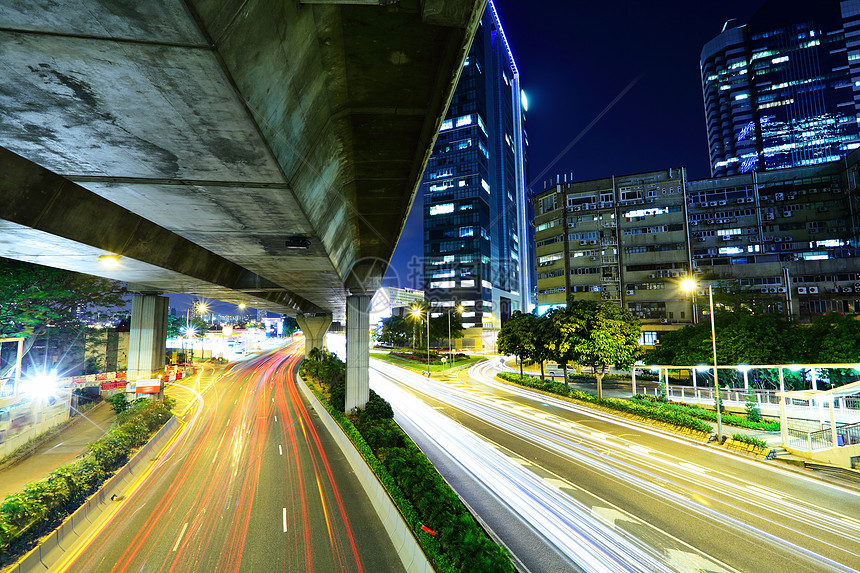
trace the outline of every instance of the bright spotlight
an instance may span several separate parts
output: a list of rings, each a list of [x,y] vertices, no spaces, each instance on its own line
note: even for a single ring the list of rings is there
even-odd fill
[[[697,365],[695,369],[699,372],[704,372],[708,371],[712,369],[712,367],[705,365]]]
[[[24,392],[34,399],[45,400],[53,396],[58,388],[59,380],[55,372],[43,372],[27,378]]]

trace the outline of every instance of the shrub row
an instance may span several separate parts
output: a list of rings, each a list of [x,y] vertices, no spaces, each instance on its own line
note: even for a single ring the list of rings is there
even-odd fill
[[[437,572],[452,573],[457,571],[514,572],[514,567],[504,549],[490,539],[427,458],[393,419],[391,406],[371,390],[369,400],[364,410],[353,416],[348,416],[332,406],[314,384],[305,377],[306,382],[353,443],[383,486],[418,539]],[[422,529],[422,525],[434,531],[434,536]]]
[[[520,378],[519,374],[502,372],[498,374],[501,379],[524,386],[595,404],[657,421],[674,425],[683,428],[706,433],[710,433],[714,430],[711,425],[689,414],[668,409],[664,409],[656,405],[641,401],[610,398],[599,399],[593,394],[576,390],[566,391],[563,383],[527,376]]]
[[[731,436],[732,440],[750,444],[763,449],[767,448],[768,446],[766,442],[758,438],[744,434],[736,433]]]
[[[672,402],[661,402],[649,396],[636,395],[633,399],[642,403],[648,402],[654,404],[663,409],[670,409],[690,415],[694,417],[710,421],[715,422],[717,418],[716,411],[694,406]],[[723,423],[728,425],[763,431],[779,431],[780,425],[778,421],[763,421],[753,422],[744,417],[732,414],[723,413],[721,416]]]
[[[166,399],[162,401],[140,400],[117,417],[112,428],[103,437],[89,445],[88,451],[75,461],[51,472],[48,477],[37,482],[26,484],[21,492],[7,496],[0,506],[0,564],[7,563],[31,547],[40,536],[56,527],[67,516],[83,504],[115,470],[125,464],[134,449],[146,443],[151,435],[172,417],[173,400]]]

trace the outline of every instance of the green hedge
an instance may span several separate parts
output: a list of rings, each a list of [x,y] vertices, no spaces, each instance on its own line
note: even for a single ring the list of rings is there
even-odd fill
[[[458,571],[513,572],[515,568],[505,550],[490,539],[427,458],[390,416],[390,406],[373,392],[365,410],[356,416],[349,417],[332,406],[310,380],[305,379],[306,383],[350,439],[383,486],[418,539],[436,571],[440,573],[453,573]],[[435,537],[421,529],[423,524],[437,533]]]
[[[76,461],[56,469],[45,479],[25,485],[22,491],[7,496],[0,506],[0,564],[7,564],[27,550],[45,533],[53,529],[87,500],[111,474],[126,462],[134,449],[146,443],[151,435],[171,417],[172,399],[161,401],[141,400],[115,419],[113,427],[101,438],[90,445],[87,451]]]
[[[710,421],[715,422],[717,418],[716,411],[695,406],[675,403],[654,401],[651,397],[638,395],[632,398],[636,401],[653,403],[664,409],[669,409],[690,415],[694,417]],[[750,429],[764,431],[780,431],[780,425],[778,421],[763,421],[753,422],[744,417],[732,414],[723,413],[721,417],[723,423],[728,425]]]
[[[595,404],[657,421],[671,424],[683,428],[710,434],[713,430],[712,426],[689,414],[671,409],[664,409],[656,405],[634,400],[624,400],[613,398],[598,399],[595,395],[577,390],[565,391],[564,384],[546,379],[542,380],[529,376],[522,378],[518,374],[502,372],[497,375],[501,379],[524,386]]]
[[[732,440],[750,444],[763,449],[767,448],[768,446],[766,442],[758,438],[744,434],[736,433],[731,436]]]

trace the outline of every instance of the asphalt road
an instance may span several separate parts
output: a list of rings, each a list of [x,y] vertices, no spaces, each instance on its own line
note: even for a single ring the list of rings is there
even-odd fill
[[[217,375],[209,372],[198,382],[190,379],[187,387],[172,389],[189,406],[179,436],[151,465],[148,470],[77,545],[69,550],[54,571],[147,571],[349,572],[402,571],[402,566],[374,510],[336,445],[299,395],[290,372],[298,357],[283,349],[234,365]],[[198,391],[200,399],[187,400]]]
[[[860,490],[829,483],[783,468],[776,462],[764,462],[731,454],[628,420],[493,381],[493,368],[484,364],[445,380],[431,380],[373,360],[371,386],[393,404],[397,418],[466,501],[475,508],[517,558],[523,568],[533,571],[747,571],[751,572],[854,571],[860,566]]]

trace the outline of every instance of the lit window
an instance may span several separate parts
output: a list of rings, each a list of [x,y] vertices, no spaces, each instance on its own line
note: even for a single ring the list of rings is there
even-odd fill
[[[490,193],[490,187],[488,183],[485,180],[481,179],[481,185],[484,190],[488,193]]]
[[[456,127],[460,127],[473,124],[472,114],[467,115],[459,117],[456,121]]]
[[[488,289],[492,289],[492,283],[486,280],[482,280],[482,287]]]
[[[468,227],[460,227],[459,230],[459,237],[469,237],[474,235],[474,228],[470,226]]]
[[[461,280],[461,287],[466,288],[474,288],[475,286],[475,281],[470,279],[471,280]]]
[[[447,204],[432,205],[429,211],[431,216],[452,213],[454,210],[454,205],[451,203],[445,203]]]
[[[443,131],[450,130],[453,126],[453,121],[450,119],[443,121],[440,128],[440,132]]]
[[[455,284],[455,281],[431,281],[430,286],[432,288],[437,288],[441,289],[450,288],[454,288]]]

